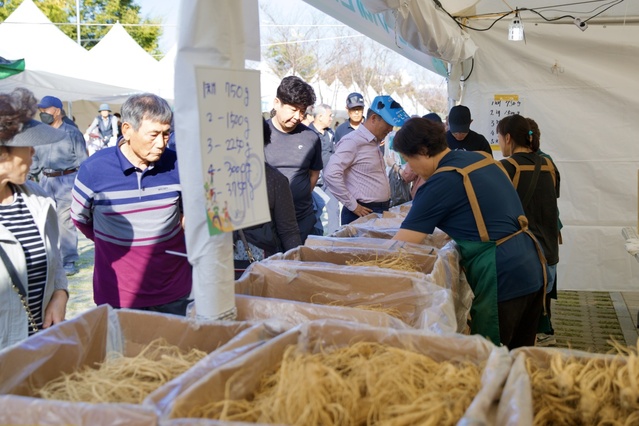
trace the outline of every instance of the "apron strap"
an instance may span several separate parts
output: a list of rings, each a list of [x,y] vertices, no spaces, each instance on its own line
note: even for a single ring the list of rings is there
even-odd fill
[[[529,172],[534,172],[535,168],[535,165],[521,165],[514,160],[511,156],[505,159],[515,167],[515,173],[512,179],[513,184],[515,188],[518,188],[520,177],[522,171]],[[556,186],[556,176],[555,169],[548,158],[542,157],[542,159],[546,164],[541,166],[541,171],[550,173],[552,177],[554,186]]]
[[[476,223],[481,241],[486,242],[490,241],[486,225],[472,184],[470,180],[469,174],[474,171],[487,166],[497,163],[485,153],[481,153],[487,156],[486,158],[463,168],[453,167],[449,166],[438,168],[435,173],[450,171],[455,171],[462,175],[463,179],[463,182]]]

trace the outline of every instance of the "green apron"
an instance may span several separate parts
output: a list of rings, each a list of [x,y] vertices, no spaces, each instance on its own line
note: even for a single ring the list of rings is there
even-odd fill
[[[519,217],[520,230],[499,240],[490,240],[477,198],[469,176],[472,172],[487,166],[497,165],[506,173],[502,165],[485,154],[487,158],[463,168],[453,167],[444,167],[437,169],[435,173],[453,171],[461,174],[481,241],[469,241],[454,239],[459,247],[461,256],[461,264],[474,295],[470,313],[471,317],[471,334],[478,334],[488,338],[497,345],[501,345],[499,326],[497,285],[496,247],[518,234],[525,233],[531,237],[535,244],[543,271],[544,283],[544,292],[546,287],[546,262],[541,248],[527,226],[527,219],[523,215]]]

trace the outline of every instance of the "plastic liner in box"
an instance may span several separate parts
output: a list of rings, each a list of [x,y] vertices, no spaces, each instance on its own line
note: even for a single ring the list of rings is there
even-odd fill
[[[430,252],[421,245],[422,249],[411,250],[415,245],[405,248],[389,249],[350,247],[332,247],[320,246],[311,247],[301,246],[282,254],[277,254],[269,258],[269,260],[292,260],[306,262],[325,262],[338,265],[345,265],[350,262],[392,259],[401,254],[402,258],[417,267],[420,272],[428,275],[424,279],[437,285],[451,290],[452,294],[457,326],[456,332],[467,332],[467,320],[473,298],[472,291],[460,269],[459,262],[459,255],[454,242],[450,242],[439,250]],[[384,271],[380,267],[377,271]],[[371,267],[374,271],[376,267]]]
[[[236,294],[241,294],[322,304],[354,307],[363,306],[396,310],[399,318],[410,326],[438,333],[456,332],[457,326],[452,290],[434,283],[432,276],[416,272],[404,272],[373,267],[336,265],[326,263],[268,259],[252,264],[236,284]]]
[[[398,225],[396,219],[376,219],[360,224],[347,224],[328,236],[340,238],[363,237],[391,239],[395,236],[401,224],[400,220]],[[446,233],[436,228],[433,234],[428,234],[421,243],[425,245],[440,248],[452,240]],[[388,223],[384,221],[392,221],[392,223]]]
[[[224,399],[226,389],[231,399],[247,398],[256,389],[263,374],[269,371],[274,371],[281,360],[286,347],[296,344],[300,349],[313,353],[319,350],[351,345],[357,342],[376,342],[417,352],[429,356],[436,361],[455,360],[467,360],[484,365],[481,381],[481,388],[457,425],[495,425],[495,416],[499,397],[511,365],[511,359],[505,347],[496,347],[488,340],[478,336],[448,335],[428,335],[415,330],[393,330],[377,328],[330,320],[325,320],[308,323],[290,330],[271,340],[260,348],[218,368],[207,375],[178,397],[170,417],[176,419],[168,421],[162,420],[160,424],[172,426],[194,424],[178,417],[183,413],[188,413],[194,408],[210,402]],[[241,424],[232,422],[221,422],[210,420],[198,419],[202,425]]]
[[[169,409],[174,396],[201,377],[203,373],[256,347],[272,336],[261,331],[262,325],[243,322],[194,324],[181,317],[148,312],[127,310],[115,310],[103,304],[75,318],[40,332],[26,340],[10,347],[0,353],[0,424],[70,424],[105,425],[156,425],[160,409]],[[93,366],[103,361],[108,352],[115,351],[127,356],[137,355],[143,347],[158,337],[163,337],[171,344],[186,350],[194,347],[210,353],[184,374],[165,384],[149,395],[142,404],[71,402],[41,399],[34,396],[34,390],[57,378],[63,373],[69,373],[85,366]]]
[[[329,318],[339,320],[350,321],[377,327],[387,327],[397,329],[409,329],[408,325],[402,321],[383,312],[379,312],[347,307],[322,305],[281,299],[236,295],[237,319],[247,321],[273,320],[277,319],[284,322],[282,329],[288,329],[310,321]]]
[[[530,358],[536,361],[541,367],[548,366],[553,355],[558,353],[565,357],[586,360],[597,359],[603,363],[618,359],[615,355],[593,353],[576,350],[553,348],[529,347],[521,347],[510,352],[513,363],[502,394],[497,413],[496,425],[513,426],[533,426],[534,420],[532,383],[526,367],[526,360]]]
[[[397,251],[402,250],[413,253],[428,254],[435,254],[440,247],[429,246],[422,244],[410,243],[402,241],[385,238],[361,237],[352,237],[344,238],[340,237],[318,236],[309,235],[306,240],[304,246],[309,247],[350,247],[376,249],[391,250]]]

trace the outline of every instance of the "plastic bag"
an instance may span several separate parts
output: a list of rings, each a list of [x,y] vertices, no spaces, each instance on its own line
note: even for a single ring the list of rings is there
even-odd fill
[[[410,183],[404,182],[398,170],[393,167],[389,172],[389,181],[391,192],[390,207],[396,206],[407,202],[411,200],[410,187]]]

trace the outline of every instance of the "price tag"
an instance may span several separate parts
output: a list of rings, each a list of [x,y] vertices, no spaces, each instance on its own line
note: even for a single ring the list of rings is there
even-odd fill
[[[259,71],[241,70],[220,69],[209,67],[197,67],[196,74],[198,91],[197,98],[200,124],[202,169],[204,173],[204,188],[209,232],[210,236],[270,221],[270,215],[265,182],[263,128],[261,112],[260,83]]]

